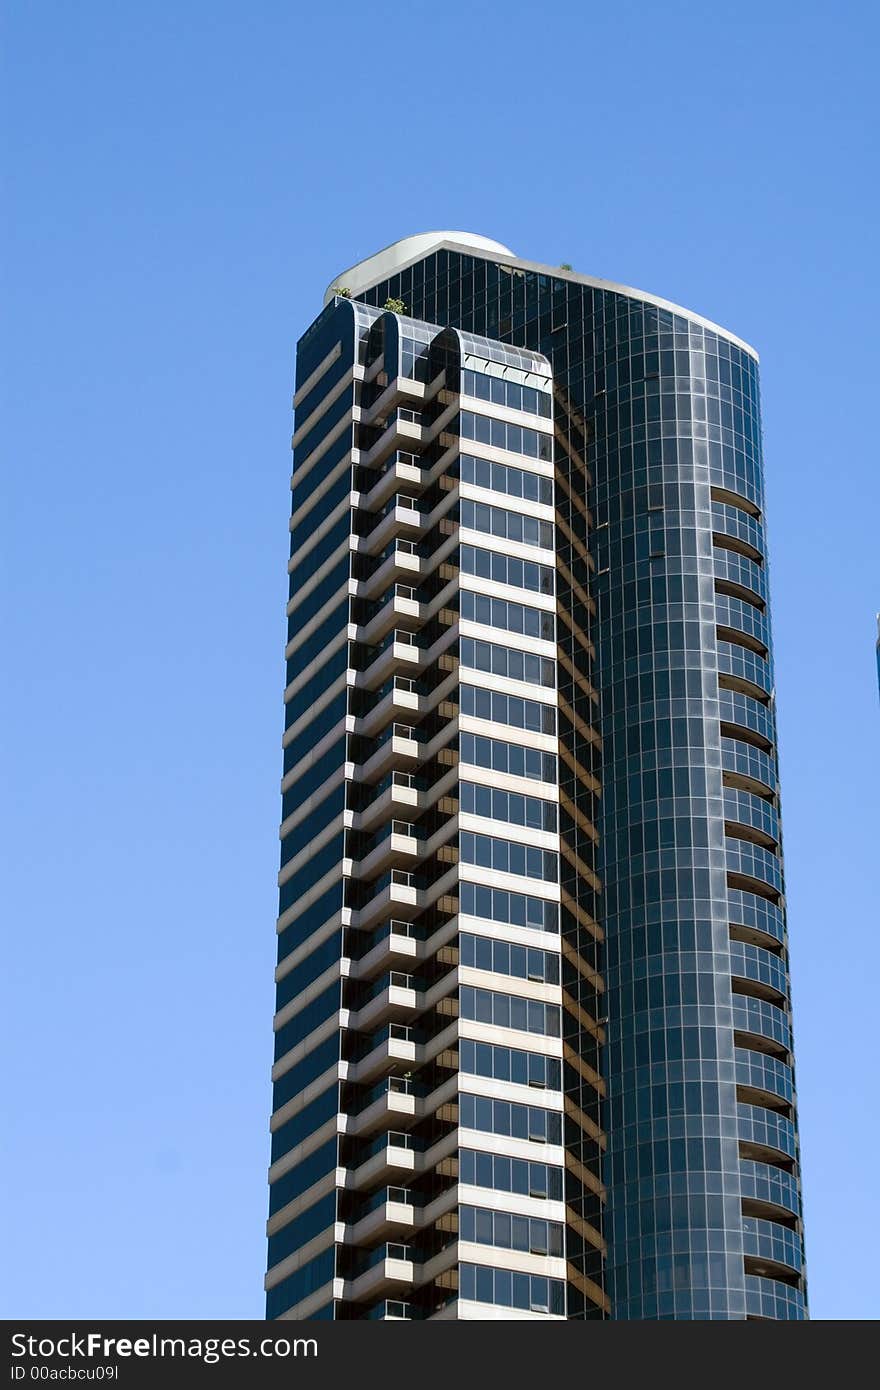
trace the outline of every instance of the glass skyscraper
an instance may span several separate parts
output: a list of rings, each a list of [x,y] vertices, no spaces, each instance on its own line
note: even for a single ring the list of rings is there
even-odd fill
[[[767,580],[757,356],[746,344],[696,315],[638,291],[524,261],[486,238],[447,232],[407,238],[339,276],[297,350],[267,1299],[267,1316],[300,1319],[804,1319],[807,1315]]]

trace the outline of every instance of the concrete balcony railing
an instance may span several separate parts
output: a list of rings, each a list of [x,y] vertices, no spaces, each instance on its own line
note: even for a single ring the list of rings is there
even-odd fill
[[[393,870],[370,887],[371,897],[360,907],[352,911],[351,926],[363,930],[375,928],[387,919],[396,918],[412,921],[429,908],[458,882],[458,860],[452,860],[447,871],[424,887],[418,887],[414,875],[403,870]],[[448,836],[455,831],[455,822],[452,818],[438,834]],[[431,842],[425,847],[429,851]]]
[[[388,416],[384,428],[379,436],[369,448],[361,451],[361,462],[363,466],[375,468],[393,453],[399,451],[420,454],[426,432],[420,421],[421,412],[407,407],[396,407]]]
[[[417,1287],[438,1277],[454,1267],[457,1261],[457,1242],[453,1241],[446,1248],[426,1261],[417,1247],[390,1242],[381,1245],[364,1257],[368,1268],[346,1283],[346,1296],[355,1301],[363,1301],[407,1287]]]
[[[354,732],[361,737],[378,737],[391,721],[413,724],[423,714],[426,703],[415,688],[415,681],[409,676],[396,675],[375,692],[375,702],[369,710],[356,718]]]
[[[419,741],[416,729],[409,724],[395,723],[389,728],[376,749],[364,763],[355,767],[354,780],[374,784],[394,770],[414,772],[424,755],[423,746]]]
[[[390,969],[410,969],[418,963],[432,958],[441,947],[454,939],[458,930],[458,918],[450,918],[427,938],[412,922],[393,919],[383,924],[375,943],[367,953],[351,965],[351,978],[368,978]]]
[[[419,455],[408,451],[398,450],[394,456],[388,460],[385,467],[369,490],[361,493],[361,505],[366,511],[375,512],[380,510],[396,491],[419,491],[426,485],[427,479]]]
[[[393,970],[377,977],[371,985],[371,995],[356,1012],[351,1014],[349,1026],[358,1031],[369,1032],[389,1021],[414,1023],[421,1014],[436,1007],[456,990],[459,982],[459,968],[455,966],[428,986],[417,976],[407,972]],[[449,1014],[457,1012],[448,1006],[444,1006]]]
[[[363,1209],[351,1223],[346,1226],[345,1243],[353,1245],[372,1245],[381,1240],[411,1234],[416,1228],[420,1212],[415,1203],[414,1195],[409,1189],[391,1186],[380,1189],[365,1205]]]
[[[426,1041],[418,1030],[396,1023],[387,1024],[370,1043],[363,1056],[348,1065],[348,1080],[357,1084],[367,1084],[392,1071],[416,1071],[444,1051],[457,1044],[459,1021],[454,1017],[447,1026]]]
[[[419,645],[416,634],[404,629],[392,629],[380,644],[367,656],[365,664],[359,673],[358,684],[370,689],[376,689],[396,674],[415,676],[428,664],[426,653]]]
[[[349,1165],[345,1187],[357,1190],[371,1188],[378,1183],[397,1182],[400,1177],[413,1177],[417,1170],[417,1159],[423,1151],[422,1143],[406,1131],[388,1131],[379,1135],[373,1144],[365,1146],[359,1158]]]
[[[367,534],[361,537],[361,548],[370,554],[378,554],[397,538],[415,540],[425,532],[427,525],[427,519],[420,509],[417,499],[408,495],[395,494],[390,503],[386,505]]]
[[[356,1302],[373,1299],[389,1292],[412,1287],[416,1268],[411,1247],[401,1244],[390,1242],[380,1246],[371,1255],[368,1268],[352,1280],[346,1282],[346,1296]]]
[[[357,1136],[365,1136],[385,1129],[404,1130],[412,1126],[421,1116],[419,1100],[423,1098],[424,1089],[416,1079],[392,1075],[382,1077],[360,1100],[358,1110],[348,1116],[346,1122],[345,1133]]]
[[[399,581],[414,586],[418,583],[424,571],[424,562],[416,552],[415,540],[399,537],[392,540],[378,566],[368,579],[359,581],[357,597],[368,599],[376,599],[386,592],[391,584]]]
[[[379,1138],[356,1163],[347,1167],[345,1186],[348,1190],[370,1189],[380,1183],[396,1183],[401,1178],[409,1179],[432,1170],[443,1160],[456,1152],[458,1145],[458,1131],[454,1129],[429,1147],[425,1147],[423,1142],[405,1132],[391,1131]]]
[[[387,978],[380,978],[381,989],[365,1005],[350,1017],[351,1027],[357,1031],[370,1032],[391,1021],[410,1024],[414,1022],[419,1013],[425,1011],[424,995],[408,984],[414,978],[404,972],[391,972]]]
[[[410,1029],[403,1025],[389,1024],[374,1041],[368,1052],[355,1062],[349,1064],[348,1073],[350,1081],[367,1083],[380,1077],[396,1067],[400,1069],[411,1069],[421,1063],[420,1047]]]
[[[355,813],[353,828],[367,832],[392,819],[407,820],[412,818],[420,809],[420,792],[415,783],[417,774],[392,769],[376,786],[374,798],[359,812]]]
[[[374,845],[360,861],[354,861],[354,873],[356,877],[369,880],[394,868],[414,869],[424,848],[424,843],[411,822],[395,819],[388,822],[376,833]]]
[[[401,870],[392,870],[389,875],[378,881],[374,894],[361,908],[352,911],[352,925],[366,931],[388,918],[394,917],[413,920],[425,909],[424,893],[416,887],[413,875]]]
[[[386,1130],[405,1131],[417,1123],[433,1115],[440,1107],[458,1099],[458,1080],[456,1075],[451,1075],[428,1093],[418,1076],[403,1076],[391,1074],[383,1077],[360,1098],[358,1109],[346,1117],[344,1132],[355,1137],[365,1137]]]
[[[413,596],[415,591],[411,587],[397,583],[369,622],[357,628],[357,641],[369,646],[377,645],[395,628],[415,630],[425,618],[423,607]]]

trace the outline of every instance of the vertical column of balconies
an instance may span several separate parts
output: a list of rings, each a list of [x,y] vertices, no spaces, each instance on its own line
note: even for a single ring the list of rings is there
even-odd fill
[[[442,1280],[456,1257],[444,1232],[455,1197],[447,1193],[455,1149],[454,1110],[443,1101],[456,1090],[447,1040],[455,1036],[456,979],[442,945],[454,935],[456,860],[454,711],[457,568],[455,504],[438,441],[445,416],[413,361],[411,379],[400,377],[397,339],[383,345],[384,322],[376,312],[337,299],[306,335],[298,353],[282,852],[267,1305],[271,1317],[409,1316],[406,1293]]]
[[[717,471],[712,489],[711,515],[716,601],[724,825],[727,871],[737,1114],[740,1159],[747,1317],[800,1320],[806,1316],[804,1260],[783,875],[771,642],[760,476],[753,482]],[[757,400],[756,378],[751,393]]]
[[[462,352],[460,492],[461,595],[460,746],[459,1078],[458,1302],[445,1313],[460,1318],[549,1318],[566,1316],[566,1161],[562,1084],[562,960],[559,911],[559,800],[554,528],[550,380],[546,360],[458,334]]]
[[[378,320],[371,335],[359,412],[359,450],[353,498],[355,532],[350,761],[351,765],[346,848],[351,860],[342,1036],[340,1248],[338,1317],[350,1318],[419,1318],[445,1297],[454,1266],[455,1077],[453,1064],[458,1006],[454,951],[457,868],[455,715],[457,615],[456,499],[443,432],[454,411],[441,397],[442,373],[427,381],[427,349],[434,332],[389,314]]]
[[[717,614],[706,512],[713,461],[721,455],[720,402],[705,362],[720,352],[717,342],[675,313],[622,297],[594,293],[588,321],[597,349],[585,377],[592,439],[588,459],[597,480],[591,490],[597,525],[593,540],[599,620],[595,626],[602,697],[602,874],[610,1025],[604,1065],[608,1086],[608,1286],[615,1318],[739,1319],[745,1306],[726,900],[720,737],[715,716]],[[742,447],[739,430],[724,446]]]

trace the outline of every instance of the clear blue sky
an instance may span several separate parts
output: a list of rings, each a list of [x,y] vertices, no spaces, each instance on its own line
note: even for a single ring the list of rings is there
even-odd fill
[[[7,1317],[261,1317],[287,539],[294,341],[319,310],[324,286],[340,269],[403,235],[439,226],[480,231],[531,257],[654,291],[720,322],[758,346],[762,359],[779,710],[809,1262],[814,1317],[876,1317],[877,1171],[878,811],[880,716],[873,645],[878,575],[876,54],[879,12],[873,3],[588,3],[336,3],[6,0],[5,92],[9,339],[4,447],[9,462],[3,729],[9,785],[2,807],[7,878],[5,1119]]]

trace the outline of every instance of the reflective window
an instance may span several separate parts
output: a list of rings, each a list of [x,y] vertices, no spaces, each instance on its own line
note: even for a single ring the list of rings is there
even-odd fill
[[[528,501],[552,505],[554,500],[553,480],[542,475],[468,454],[461,454],[459,460],[459,474],[462,482]]]
[[[462,862],[513,874],[554,882],[558,882],[558,856],[555,852],[463,830],[460,834],[460,850]]]
[[[522,745],[463,732],[460,736],[459,742],[461,762],[514,775],[555,784],[557,778],[557,761],[555,755]],[[328,768],[334,765],[332,758],[328,763]]]
[[[536,897],[463,881],[460,886],[460,912],[483,919],[555,933],[559,931],[559,907],[557,903]]]
[[[524,544],[530,544],[552,549],[554,542],[554,528],[552,523],[518,512],[465,498],[460,501],[460,523],[462,527],[483,532],[490,535]]]

